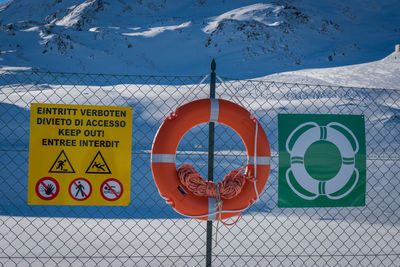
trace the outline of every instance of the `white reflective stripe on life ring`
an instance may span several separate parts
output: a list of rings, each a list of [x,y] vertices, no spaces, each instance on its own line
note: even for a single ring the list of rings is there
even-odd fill
[[[216,220],[216,217],[218,212],[217,207],[217,203],[216,198],[212,197],[208,197],[208,220]]]
[[[151,162],[154,163],[176,163],[176,155],[174,154],[152,154],[151,157]]]
[[[258,156],[256,157],[257,163],[257,165],[270,165],[270,161],[271,161],[270,157],[262,156]],[[253,156],[248,156],[247,161],[248,164],[255,164],[255,159],[254,161],[255,157]]]
[[[210,122],[216,122],[218,121],[219,113],[219,103],[218,99],[210,99]]]

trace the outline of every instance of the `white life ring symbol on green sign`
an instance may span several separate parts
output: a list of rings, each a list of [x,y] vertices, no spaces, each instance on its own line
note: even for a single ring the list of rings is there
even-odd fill
[[[320,126],[314,122],[308,122],[300,125],[290,134],[286,142],[286,149],[290,155],[290,167],[286,172],[286,180],[291,189],[300,197],[307,200],[312,200],[322,195],[334,200],[342,198],[349,194],[353,190],[359,179],[359,173],[355,166],[355,156],[359,149],[359,145],[357,139],[351,130],[339,123],[332,122],[325,126]],[[317,141],[327,141],[335,145],[338,149],[341,155],[341,167],[337,174],[329,180],[321,181],[314,178],[307,172],[304,162],[305,153],[310,146]],[[355,174],[355,177],[349,189],[337,195],[337,193],[346,186],[347,187],[350,180]],[[297,188],[299,184],[305,190],[315,195],[310,196],[301,193]],[[291,141],[294,136],[300,134],[292,146]],[[298,185],[294,186],[290,176],[294,177]]]

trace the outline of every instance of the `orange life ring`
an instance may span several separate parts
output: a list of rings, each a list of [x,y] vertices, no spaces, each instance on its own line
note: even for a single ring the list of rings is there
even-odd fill
[[[203,220],[215,220],[219,213],[219,219],[225,219],[241,213],[256,201],[264,188],[267,181],[270,169],[270,149],[267,137],[259,122],[244,108],[230,101],[219,99],[200,99],[181,106],[173,113],[164,120],[157,133],[153,142],[151,154],[151,167],[154,180],[161,196],[180,214]],[[221,123],[233,129],[241,138],[246,148],[248,165],[245,173],[256,177],[254,182],[246,182],[238,195],[231,199],[222,199],[222,205],[217,210],[215,198],[197,196],[184,188],[177,175],[176,162],[176,151],[180,141],[186,132],[196,125],[209,122],[216,122]]]

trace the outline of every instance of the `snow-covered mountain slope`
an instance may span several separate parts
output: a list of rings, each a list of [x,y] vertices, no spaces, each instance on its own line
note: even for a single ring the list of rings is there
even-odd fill
[[[12,0],[0,5],[0,68],[36,68],[53,71],[130,74],[196,75],[208,72],[211,59],[216,58],[219,74],[239,78],[252,78],[274,73],[308,68],[340,66],[368,62],[384,58],[400,39],[400,2],[396,0],[385,0],[314,1],[310,0],[292,1],[283,0],[267,1],[236,0],[230,1],[192,0],[188,1],[172,0],[117,0]]]
[[[393,52],[393,53],[381,60],[368,63],[330,68],[310,69],[286,72],[270,75],[260,78],[261,80],[278,81],[292,83],[343,86],[347,86],[373,88],[400,89],[400,52]]]

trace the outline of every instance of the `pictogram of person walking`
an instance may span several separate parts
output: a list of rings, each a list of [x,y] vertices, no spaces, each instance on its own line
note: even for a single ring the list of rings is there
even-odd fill
[[[59,160],[58,163],[58,167],[57,165],[56,169],[60,169],[63,170],[64,168],[64,167],[66,160]]]
[[[85,189],[83,185],[82,185],[80,181],[78,181],[78,186],[77,184],[76,189],[78,189],[75,195],[75,197],[77,197],[79,193],[80,192],[83,198],[84,197],[85,197],[84,189]]]

